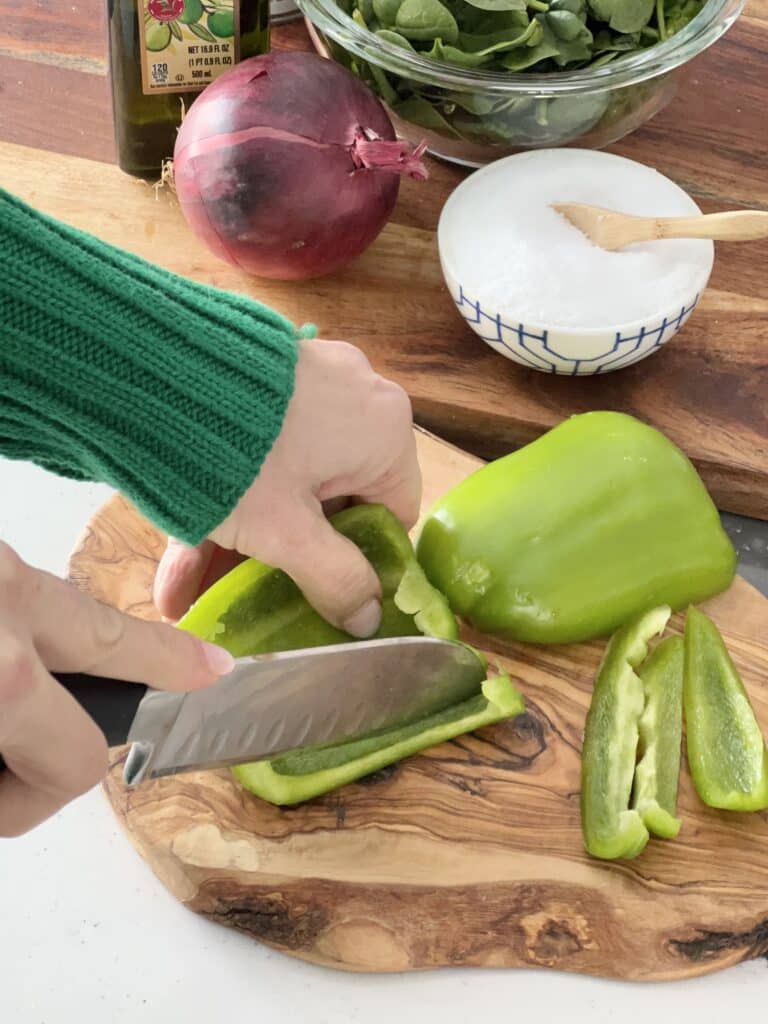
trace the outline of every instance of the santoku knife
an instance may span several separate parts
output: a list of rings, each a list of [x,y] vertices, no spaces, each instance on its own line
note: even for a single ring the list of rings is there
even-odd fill
[[[265,759],[305,746],[318,746],[344,741],[411,723],[478,694],[487,672],[482,661],[470,648],[458,643],[425,637],[405,637],[352,643],[237,659],[234,670],[211,687],[189,693],[154,690],[143,685],[81,674],[54,674],[102,729],[110,746],[130,742],[132,746],[124,767],[124,781],[132,787],[145,778]]]

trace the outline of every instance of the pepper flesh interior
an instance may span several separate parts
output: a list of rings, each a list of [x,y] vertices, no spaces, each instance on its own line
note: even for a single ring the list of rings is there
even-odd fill
[[[662,641],[641,666],[639,673],[644,692],[645,707],[639,721],[639,746],[641,756],[635,771],[633,804],[650,832],[662,838],[674,838],[680,830],[681,822],[675,815],[676,811],[681,755],[684,647],[683,637],[673,636]]]
[[[629,807],[636,763],[640,719],[644,706],[643,685],[636,671],[648,654],[648,642],[664,630],[671,614],[668,605],[653,609],[628,623],[611,638],[597,675],[586,721],[582,757],[581,813],[585,847],[592,856],[604,859],[633,858],[643,850],[650,837],[639,811]]]

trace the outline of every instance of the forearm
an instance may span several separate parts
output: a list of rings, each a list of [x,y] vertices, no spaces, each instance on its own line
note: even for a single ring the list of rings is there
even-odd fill
[[[196,285],[42,216],[0,190],[0,454],[28,459],[66,476],[105,481],[126,493],[156,524],[191,543],[197,543],[226,516],[253,479],[279,433],[294,384],[297,332],[288,321],[247,298]]]

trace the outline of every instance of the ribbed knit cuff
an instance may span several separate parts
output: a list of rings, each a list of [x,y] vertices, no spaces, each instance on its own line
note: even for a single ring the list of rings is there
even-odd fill
[[[312,331],[298,331],[285,318],[248,298],[195,284],[44,216],[0,190],[0,452],[10,457],[29,459],[66,476],[107,482],[125,493],[158,526],[189,543],[198,543],[227,516],[259,471],[280,430],[293,389],[298,338]]]

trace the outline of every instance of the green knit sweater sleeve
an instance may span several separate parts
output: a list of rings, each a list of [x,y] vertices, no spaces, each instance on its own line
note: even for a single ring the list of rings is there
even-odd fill
[[[42,215],[0,190],[0,455],[30,460],[67,477],[107,482],[124,492],[155,524],[189,543],[197,543],[225,518],[252,481],[278,435],[293,388],[298,336],[305,335],[282,317],[248,298],[192,283]]]

